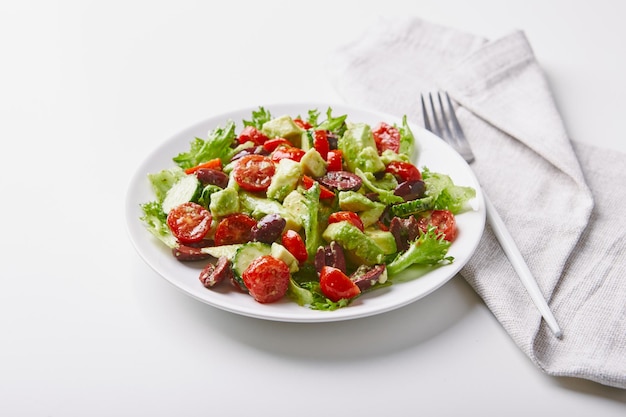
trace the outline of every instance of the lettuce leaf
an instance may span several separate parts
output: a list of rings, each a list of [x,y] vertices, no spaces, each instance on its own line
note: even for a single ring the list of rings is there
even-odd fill
[[[178,167],[174,167],[170,169],[164,169],[157,173],[151,173],[147,175],[158,202],[161,203],[165,197],[168,191],[178,180],[186,175],[182,169]]]
[[[400,146],[399,153],[406,155],[411,158],[415,148],[414,146],[415,140],[414,136],[407,122],[407,117],[405,114],[402,119],[402,126],[395,126],[398,128],[400,135]]]
[[[450,177],[444,174],[432,172],[425,167],[422,171],[422,178],[426,187],[426,195],[434,198],[434,209],[447,210],[451,211],[454,215],[462,211],[467,203],[476,196],[476,190],[471,187],[455,185]]]
[[[232,156],[241,150],[241,145],[236,148],[230,147],[236,141],[235,124],[233,121],[228,121],[224,127],[218,127],[209,133],[206,140],[197,137],[191,142],[189,151],[181,153],[174,157],[173,160],[180,168],[185,169],[191,168],[199,164],[219,157],[224,165],[228,164]]]
[[[318,247],[320,246],[321,238],[320,228],[318,217],[320,210],[320,203],[319,199],[321,191],[319,183],[316,182],[307,190],[303,192],[304,197],[304,203],[307,209],[302,218],[305,234],[305,245],[310,258],[314,257]]]
[[[446,257],[447,252],[452,242],[444,240],[442,236],[438,236],[435,228],[430,228],[427,232],[422,234],[413,242],[412,242],[407,250],[401,253],[391,262],[387,266],[387,271],[390,276],[395,275],[404,270],[412,265],[434,265],[444,261],[449,262],[453,262],[453,257]]]
[[[178,243],[176,239],[172,234],[166,222],[167,217],[159,202],[153,201],[141,205],[144,215],[139,219],[143,221],[147,228],[153,235],[171,249],[178,247]]]
[[[336,117],[332,115],[332,108],[328,107],[326,114],[327,118],[324,122],[320,123],[317,127],[318,130],[327,130],[332,132],[340,136],[342,136],[346,129],[346,125],[345,122],[347,118],[347,115],[342,115]]]
[[[264,123],[272,119],[270,111],[265,109],[264,107],[260,106],[257,111],[252,111],[252,120],[243,120],[243,126],[251,126],[261,130]]]
[[[385,174],[381,180],[377,180],[373,173],[369,172],[364,172],[359,168],[355,168],[354,173],[361,178],[365,187],[371,191],[377,193],[380,201],[388,205],[405,202],[403,198],[394,194],[394,190],[397,185],[397,182],[391,174]]]

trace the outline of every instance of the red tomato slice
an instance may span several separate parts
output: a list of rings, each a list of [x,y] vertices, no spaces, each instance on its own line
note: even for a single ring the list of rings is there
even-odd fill
[[[382,122],[374,128],[372,133],[377,146],[378,152],[381,153],[386,150],[391,150],[399,154],[400,146],[400,134],[398,129],[384,122]]]
[[[332,301],[336,302],[342,299],[351,299],[359,295],[361,292],[360,288],[345,274],[339,269],[328,266],[324,266],[321,271],[320,276],[320,289],[325,296]]]
[[[426,232],[430,226],[436,227],[436,233],[443,235],[444,239],[451,242],[456,238],[457,232],[456,222],[453,213],[447,210],[434,210],[418,220],[418,226],[422,232]]]
[[[238,141],[240,144],[244,143],[248,141],[252,141],[256,145],[263,145],[268,139],[268,137],[256,128],[253,126],[245,126],[238,137]]]
[[[336,150],[330,150],[327,155],[327,171],[340,171],[343,169],[342,162],[342,151],[338,149]]]
[[[282,236],[281,241],[282,245],[297,259],[299,263],[303,263],[308,259],[308,255],[305,243],[300,234],[290,229],[284,232]]]
[[[231,244],[245,243],[251,240],[251,232],[253,227],[257,223],[255,219],[243,213],[237,213],[226,217],[220,221],[216,229],[214,240],[216,246]]]
[[[273,152],[277,147],[281,145],[292,146],[290,142],[287,139],[278,137],[280,138],[276,138],[270,139],[263,143],[263,147],[266,151],[271,152]]]
[[[301,128],[306,130],[311,128],[312,126],[311,124],[299,118],[297,118],[293,120],[296,125],[297,125]]]
[[[211,213],[204,207],[196,203],[188,202],[175,207],[168,213],[167,222],[169,228],[178,241],[184,244],[195,243],[201,241],[209,231],[212,219]]]
[[[421,173],[416,166],[411,163],[402,161],[391,161],[387,166],[385,171],[391,173],[402,181],[417,181],[422,179]]]
[[[289,268],[285,262],[269,255],[264,255],[252,261],[242,274],[242,279],[250,294],[257,301],[261,303],[271,303],[279,300],[286,294],[289,284],[290,275]]]
[[[321,184],[319,184],[320,188],[320,199],[331,199],[335,197],[335,193],[331,190]],[[315,182],[318,182],[312,178],[308,176],[304,175],[302,178],[302,182],[304,186],[307,190],[312,187]]]
[[[330,149],[330,145],[328,139],[326,130],[316,130],[314,133],[314,147],[325,161],[328,157],[328,153]]]
[[[248,191],[265,191],[269,186],[276,169],[273,161],[269,158],[265,156],[256,154],[247,155],[239,159],[232,173],[235,180],[240,187]]]
[[[299,163],[305,153],[305,151],[299,148],[291,146],[280,146],[274,150],[271,155],[271,160],[277,162],[284,158],[291,159]]]
[[[222,163],[220,158],[215,158],[203,163],[199,164],[196,166],[189,168],[185,169],[185,173],[188,174],[192,174],[199,170],[200,169],[209,169],[222,170]]]
[[[329,224],[338,222],[343,221],[347,221],[357,227],[360,231],[364,231],[364,226],[362,221],[356,213],[348,211],[339,211],[337,212],[333,212],[329,217],[328,222]]]

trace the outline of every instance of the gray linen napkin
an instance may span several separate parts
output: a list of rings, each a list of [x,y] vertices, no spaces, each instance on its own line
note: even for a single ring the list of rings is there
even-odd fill
[[[488,225],[476,253],[461,272],[516,343],[540,369],[551,375],[583,378],[626,389],[626,218],[620,212],[626,205],[626,155],[571,141],[553,101],[549,86],[523,32],[517,31],[497,40],[489,40],[415,18],[382,19],[360,38],[334,52],[327,61],[329,74],[337,91],[349,103],[398,115],[406,114],[417,124],[423,124],[419,104],[419,93],[445,89],[458,104],[457,114],[476,156],[473,169],[516,241],[563,331],[563,339],[555,338],[534,306]]]

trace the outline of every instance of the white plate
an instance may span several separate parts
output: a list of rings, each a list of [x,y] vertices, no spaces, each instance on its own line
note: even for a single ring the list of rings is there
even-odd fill
[[[154,195],[146,175],[174,166],[172,158],[182,152],[187,152],[194,137],[206,138],[208,132],[219,126],[224,126],[227,120],[233,120],[237,125],[237,129],[242,129],[242,119],[249,120],[256,107],[231,112],[210,118],[184,130],[163,143],[147,157],[131,180],[127,196],[126,208],[127,226],[131,240],[139,254],[150,267],[183,292],[210,305],[237,314],[269,320],[291,322],[326,322],[352,319],[374,315],[395,309],[422,298],[440,287],[453,277],[467,262],[475,250],[483,232],[485,220],[485,211],[482,194],[477,180],[467,163],[450,147],[431,133],[415,125],[410,126],[416,138],[417,156],[416,164],[420,168],[427,167],[432,171],[448,174],[457,185],[466,185],[476,188],[477,196],[471,203],[471,209],[457,216],[458,236],[447,253],[455,258],[454,262],[425,272],[415,268],[405,272],[403,276],[410,279],[395,280],[393,285],[370,292],[360,297],[348,307],[333,311],[318,311],[300,306],[286,298],[279,302],[271,304],[260,304],[248,295],[232,290],[229,283],[210,290],[203,287],[198,278],[201,265],[177,262],[169,249],[151,235],[140,220],[142,213],[140,204],[154,200]],[[373,124],[382,121],[400,124],[401,118],[340,105],[330,104],[334,117],[347,113],[349,121]],[[309,103],[264,106],[275,117],[285,114],[306,116],[309,109],[319,109],[322,120],[329,104]]]

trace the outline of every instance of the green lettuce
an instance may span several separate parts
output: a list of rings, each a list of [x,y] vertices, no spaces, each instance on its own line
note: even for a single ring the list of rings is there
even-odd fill
[[[164,169],[157,173],[151,173],[147,175],[158,202],[161,203],[165,197],[168,191],[178,180],[186,175],[182,169],[178,167],[174,167],[170,169]]]
[[[264,123],[272,119],[270,111],[261,106],[256,111],[252,111],[252,116],[251,120],[243,120],[243,126],[250,126],[254,127],[260,131]]]
[[[309,258],[314,257],[317,250],[320,245],[321,237],[318,215],[320,211],[320,203],[319,199],[321,191],[319,183],[316,182],[307,190],[303,192],[304,197],[304,204],[307,208],[306,213],[303,214],[303,224],[305,232],[305,244]]]
[[[316,109],[312,109],[308,111],[308,113],[307,122],[313,126],[317,126],[318,124],[318,119],[320,114],[318,110]]]
[[[342,115],[336,117],[332,115],[332,108],[328,107],[326,114],[327,118],[324,122],[320,123],[317,127],[318,130],[327,130],[332,132],[340,136],[345,132],[346,128],[346,123],[347,115]]]
[[[415,148],[414,146],[415,140],[414,136],[407,122],[407,117],[405,114],[402,119],[402,126],[395,126],[398,128],[400,135],[400,146],[399,153],[406,155],[410,158],[412,155]]]
[[[388,205],[392,204],[401,203],[405,200],[401,197],[394,194],[394,190],[397,185],[397,182],[391,174],[387,173],[378,181],[372,172],[364,172],[359,168],[355,168],[354,173],[361,178],[365,187],[371,191],[377,193],[380,201]]]
[[[245,144],[240,145],[235,148],[231,146],[236,141],[235,124],[233,121],[228,121],[224,127],[218,127],[209,133],[207,139],[195,138],[191,142],[189,151],[181,153],[174,157],[173,160],[180,168],[185,169],[194,167],[201,163],[217,158],[221,160],[224,165],[228,164],[233,155],[249,145]]]
[[[422,234],[413,242],[412,242],[407,250],[401,253],[391,262],[387,266],[387,271],[390,276],[395,275],[413,265],[435,265],[441,262],[452,262],[454,258],[445,256],[452,242],[444,240],[442,236],[438,236],[435,228],[430,228],[427,232]]]
[[[471,187],[455,185],[450,177],[444,174],[432,172],[425,167],[422,171],[422,178],[426,187],[426,195],[434,199],[434,209],[444,210],[448,210],[455,214],[461,212],[469,201],[476,196],[476,190]]]
[[[162,208],[160,203],[153,201],[141,205],[143,215],[140,219],[143,221],[147,228],[153,235],[171,249],[178,247],[178,243],[176,239],[172,234],[166,222],[167,217]]]

